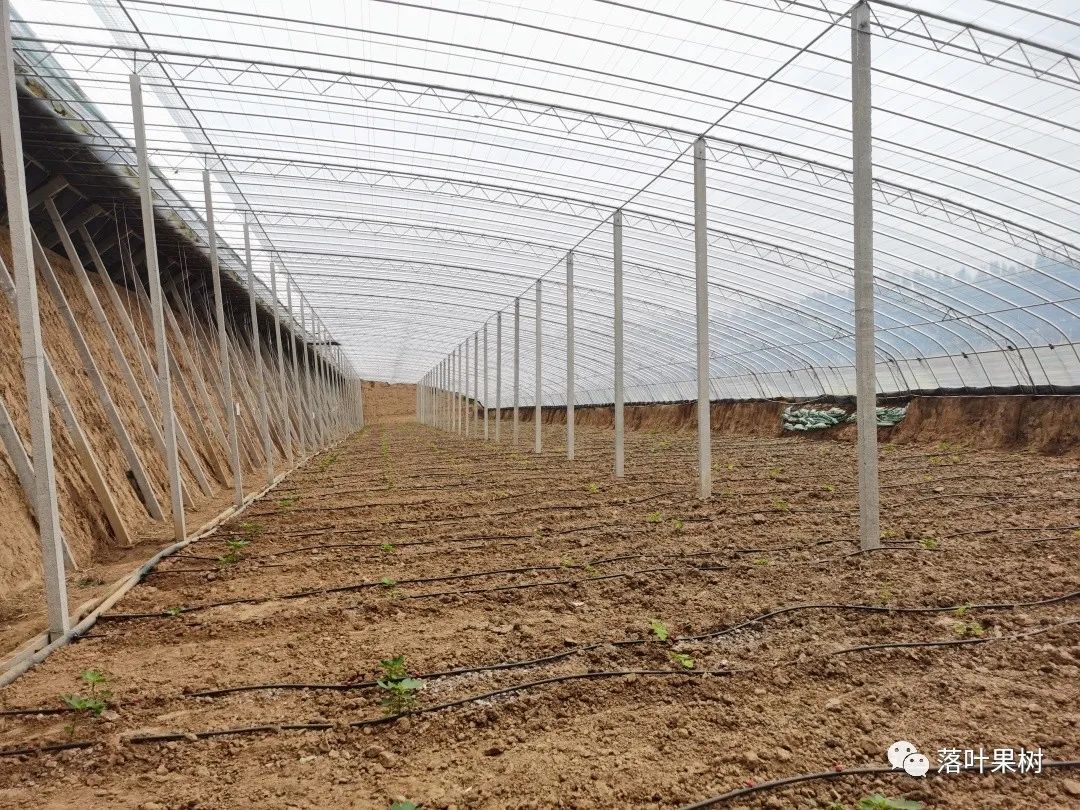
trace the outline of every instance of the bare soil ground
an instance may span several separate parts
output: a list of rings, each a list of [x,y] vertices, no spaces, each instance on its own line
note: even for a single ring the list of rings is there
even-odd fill
[[[941,748],[1041,748],[1046,760],[1080,760],[1080,513],[1077,459],[915,444],[882,447],[884,551],[857,555],[853,449],[847,444],[783,438],[714,438],[715,499],[696,501],[692,434],[629,433],[625,481],[610,477],[611,432],[579,428],[577,461],[564,460],[562,426],[545,425],[545,454],[530,454],[532,425],[522,426],[520,445],[487,443],[397,421],[373,426],[298,470],[245,514],[163,563],[81,642],[62,649],[0,694],[0,709],[61,708],[61,693],[87,692],[78,675],[89,668],[106,673],[112,696],[102,717],[82,719],[70,734],[71,713],[0,715],[0,748],[8,751],[73,741],[90,747],[0,757],[0,805],[7,807],[275,808],[384,807],[403,797],[425,808],[671,808],[783,776],[885,765],[885,748],[904,738],[932,756]],[[872,792],[920,801],[928,808],[1076,807],[1080,802],[1080,773],[1062,767],[1034,775],[952,775],[919,780],[902,774],[845,774],[735,798],[729,807],[851,808]],[[387,718],[378,662],[399,655],[425,684],[411,716]],[[230,537],[248,540],[235,564],[222,564]],[[651,632],[655,621],[669,629],[666,642]]]

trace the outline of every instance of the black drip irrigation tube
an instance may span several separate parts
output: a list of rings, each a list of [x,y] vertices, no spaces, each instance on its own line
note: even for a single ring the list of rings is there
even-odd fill
[[[730,802],[754,794],[773,790],[812,781],[823,781],[873,775],[903,774],[905,772],[886,766],[868,766],[866,767],[799,774],[746,786],[690,804],[680,806],[677,810],[702,810]],[[1066,769],[1080,767],[1080,760],[1063,760],[1059,761],[1045,761],[1041,763],[1041,768],[1058,769]],[[975,767],[961,767],[961,773],[979,773]],[[943,775],[933,771],[926,773],[926,777],[935,777]]]

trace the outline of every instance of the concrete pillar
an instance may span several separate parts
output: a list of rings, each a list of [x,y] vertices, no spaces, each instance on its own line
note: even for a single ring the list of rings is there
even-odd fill
[[[871,111],[871,39],[869,6],[861,1],[851,15],[852,37],[852,134],[853,156],[854,296],[859,518],[860,549],[867,550],[880,548],[880,517],[877,442],[874,315],[872,147]]]
[[[520,370],[520,298],[515,298],[514,305],[513,365],[513,442],[516,448],[519,437],[519,392]]]
[[[574,396],[575,374],[574,347],[574,291],[573,268],[573,251],[566,255],[566,452],[568,460],[574,460],[574,433],[575,403]]]
[[[0,0],[0,49],[0,150],[2,154],[8,222],[10,232],[16,292],[15,301],[19,326],[23,375],[26,389],[32,453],[33,487],[33,509],[37,522],[43,569],[49,635],[51,640],[66,634],[70,627],[66,586],[62,536],[58,513],[51,426],[45,378],[45,363],[30,226],[11,34],[11,5],[9,0]]]
[[[464,369],[465,375],[464,379],[465,413],[465,436],[469,437],[475,416],[475,403],[471,401],[469,393],[470,391],[470,365],[469,361],[470,357],[469,342],[467,337],[464,342]]]
[[[613,217],[613,259],[614,273],[613,282],[614,316],[613,332],[614,336],[614,429],[615,433],[614,446],[614,475],[620,479],[624,474],[624,412],[623,295],[622,209],[615,211]]]
[[[158,260],[153,203],[140,78],[132,73],[130,81],[139,178],[139,185],[145,254],[155,346],[159,401],[162,412],[163,435],[166,449],[166,461],[169,472],[171,509],[174,537],[178,541],[186,539],[186,522],[184,511],[182,483],[180,476],[175,414],[173,408],[168,346],[164,323],[163,298]]]
[[[489,374],[488,367],[489,363],[488,346],[488,328],[486,322],[483,327],[483,417],[484,421],[483,430],[483,437],[486,442],[489,438],[489,422],[488,418],[489,404]]]
[[[694,182],[696,307],[698,444],[699,498],[706,499],[711,496],[711,430],[709,318],[707,240],[706,173],[706,152],[704,138],[698,138],[694,145],[693,177]]]
[[[234,397],[222,293],[210,178],[209,169],[204,169],[203,174],[204,196],[214,298],[220,371],[224,390],[224,405],[230,449],[230,462],[233,477],[234,503],[239,508],[243,503],[243,490],[237,419],[236,411],[239,406]]]
[[[542,450],[542,427],[541,423],[542,407],[541,403],[542,389],[542,281],[538,279],[535,288],[535,385],[534,406],[534,452],[539,454]]]
[[[501,311],[496,314],[495,394],[494,440],[499,443],[501,437],[502,379],[502,315]]]
[[[255,370],[260,412],[259,417],[259,425],[266,467],[267,486],[272,486],[274,481],[274,451],[270,433],[269,410],[267,395],[267,382],[261,349],[260,335],[258,325],[254,275],[251,253],[249,220],[245,215],[243,226],[243,232],[249,301],[249,307],[252,349],[256,366]]]

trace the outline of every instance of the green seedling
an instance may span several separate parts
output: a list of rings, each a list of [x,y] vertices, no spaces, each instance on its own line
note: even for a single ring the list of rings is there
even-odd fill
[[[962,618],[967,615],[970,610],[972,606],[970,603],[968,603],[959,607],[954,610],[954,615],[958,618]]]
[[[790,507],[786,501],[782,499],[776,499],[773,504],[774,508],[778,511],[788,511]]]
[[[179,615],[183,612],[183,609],[179,607],[166,608],[165,613],[168,615],[173,617]]]
[[[107,682],[107,677],[101,672],[94,670],[88,670],[80,673],[80,680],[89,687],[89,694],[62,694],[61,698],[65,705],[73,711],[72,721],[65,727],[71,737],[75,735],[80,718],[84,716],[100,716],[107,706],[112,693],[104,688]]]
[[[665,623],[657,619],[652,619],[650,625],[651,633],[661,642],[667,641],[669,637],[669,630]]]
[[[325,470],[329,468],[333,464],[337,461],[338,457],[338,453],[333,453],[324,457],[319,463],[320,469]]]
[[[939,549],[939,543],[934,537],[924,537],[919,540],[921,546],[926,550],[935,551]]]
[[[598,484],[594,482],[588,484],[587,489],[588,493],[594,494],[599,493],[600,489]]]
[[[882,529],[881,534],[882,539],[892,539],[897,537],[898,533],[896,529],[888,526]]]
[[[294,496],[286,497],[279,499],[278,504],[280,508],[285,509],[292,507],[297,502],[298,498]]]
[[[859,799],[858,810],[921,810],[925,806],[921,802],[899,798],[891,798],[877,793]]]
[[[587,563],[582,567],[586,574],[590,577],[596,577],[600,576],[601,572],[591,564]]]
[[[383,577],[380,581],[381,585],[388,588],[392,588],[396,586],[398,582],[394,579],[389,577]]]
[[[880,589],[879,594],[879,600],[883,606],[887,606],[893,599],[893,594],[890,588],[886,586]]]
[[[835,493],[836,489],[835,485],[828,484],[824,484],[823,488],[826,492]]]
[[[262,534],[265,528],[259,523],[252,521],[244,521],[239,524],[239,526],[241,533],[250,539]]]
[[[562,566],[568,568],[573,568],[577,566],[577,564],[572,558],[568,557],[564,557],[561,563]]]
[[[985,635],[986,630],[982,624],[978,621],[970,622],[958,622],[954,629],[957,636],[962,639],[967,638],[981,638]]]
[[[226,554],[218,558],[219,565],[222,567],[227,567],[238,563],[243,557],[241,552],[243,548],[250,544],[250,541],[237,538],[231,538],[225,542],[229,550]]]
[[[386,696],[381,702],[384,712],[389,716],[409,713],[414,708],[418,697],[418,692],[425,687],[425,682],[421,679],[411,677],[407,670],[404,655],[381,661],[380,666],[385,676],[376,682],[378,687],[383,690]]]
[[[672,522],[674,530],[677,532],[681,532],[684,528],[684,521],[680,518],[674,518]]]
[[[768,474],[770,478],[776,478],[783,474],[783,467],[778,466],[769,468]]]
[[[647,514],[645,518],[647,523],[657,524],[663,521],[663,515],[661,511],[656,511]]]
[[[725,497],[731,497],[735,495],[735,491],[730,488],[725,488],[721,490],[721,495]]]
[[[769,559],[764,557],[758,557],[753,559],[753,564],[756,566],[769,566]]]
[[[393,543],[389,542],[385,542],[380,545],[380,550],[386,553],[391,553],[395,551],[396,547]]]
[[[685,669],[689,670],[694,668],[695,664],[693,657],[686,653],[672,652],[668,655],[673,662],[678,664]]]
[[[670,440],[664,439],[657,442],[657,448],[661,450],[666,450],[670,449],[671,445]]]
[[[419,806],[411,801],[406,800],[402,801],[401,800],[393,802],[390,806],[388,810],[419,810]]]

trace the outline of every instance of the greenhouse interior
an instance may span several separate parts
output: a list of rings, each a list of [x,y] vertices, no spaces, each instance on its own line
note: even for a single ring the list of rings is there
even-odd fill
[[[1080,6],[1076,0],[234,0],[0,0],[0,151],[2,155],[0,424],[0,807],[178,809],[804,808],[814,810],[1080,808]]]

